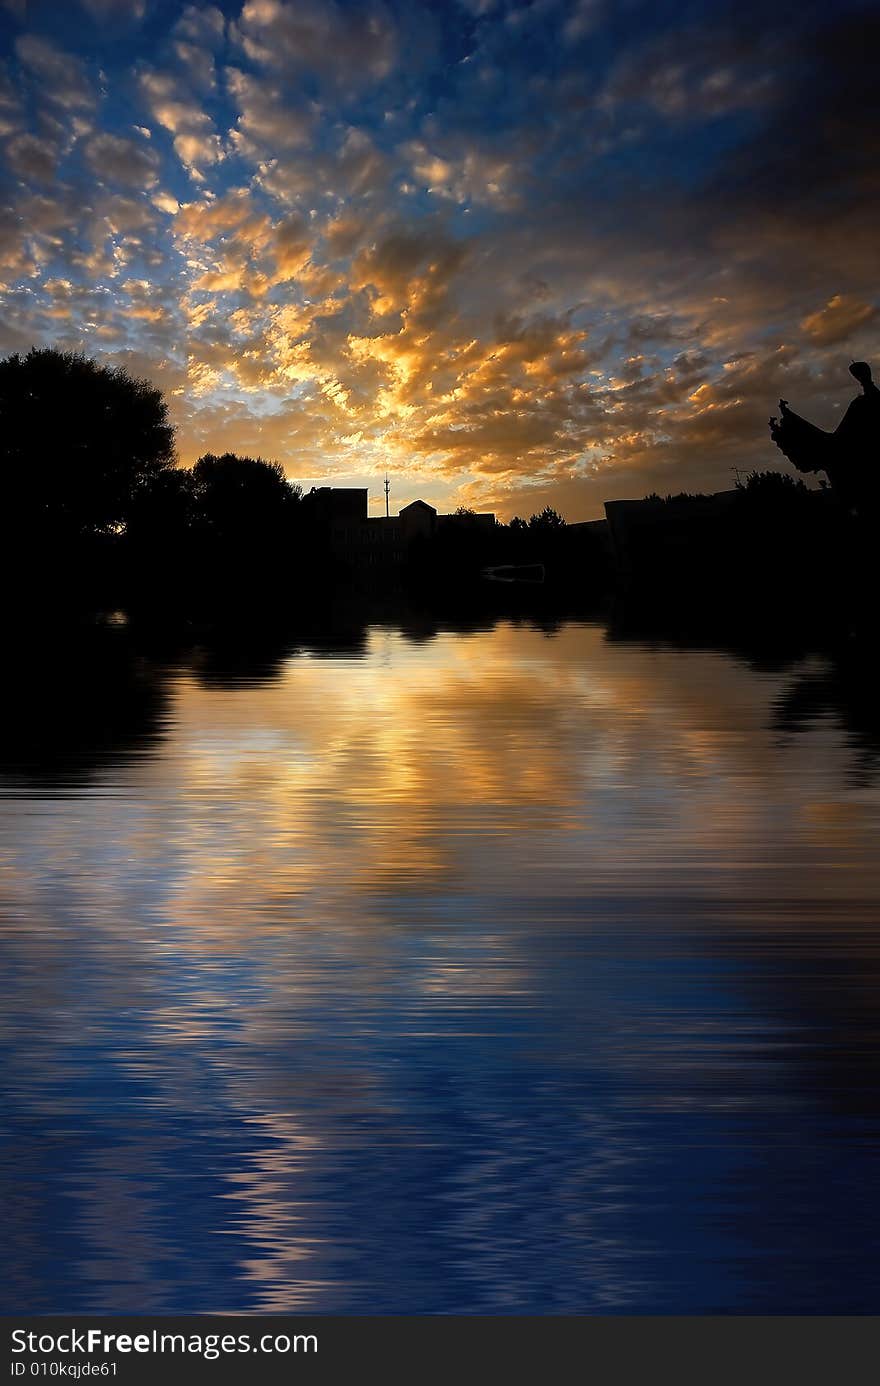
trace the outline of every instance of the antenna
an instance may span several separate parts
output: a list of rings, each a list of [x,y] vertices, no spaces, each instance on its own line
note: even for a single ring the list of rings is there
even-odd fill
[[[386,505],[386,518],[390,517],[389,501],[390,487],[390,481],[386,473],[384,482],[384,486]]]

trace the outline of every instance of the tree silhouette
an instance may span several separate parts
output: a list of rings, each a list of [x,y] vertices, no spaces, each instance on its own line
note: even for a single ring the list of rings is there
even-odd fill
[[[807,494],[807,487],[800,478],[787,473],[781,473],[770,470],[761,471],[755,470],[746,474],[745,479],[738,477],[735,483],[735,490],[772,502],[780,500],[784,501]]]
[[[192,471],[183,467],[166,470],[151,478],[139,488],[133,499],[129,517],[128,532],[134,540],[146,538],[162,543],[184,540],[195,522],[195,489]]]
[[[183,593],[191,590],[193,562],[195,558],[196,514],[193,473],[187,468],[168,469],[149,479],[138,491],[133,499],[125,535],[120,544],[121,552],[118,556],[123,564],[128,597],[140,601],[161,601],[165,606],[179,604]]]
[[[264,460],[227,453],[222,455],[206,454],[197,461],[192,472],[193,502],[198,523],[205,533],[224,544],[266,544],[289,526],[301,495],[301,487],[288,482],[280,464]]]
[[[565,528],[565,520],[554,508],[547,506],[542,511],[531,516],[528,523],[530,530],[549,531]]]
[[[193,526],[192,558],[195,587],[207,602],[246,605],[257,599],[262,603],[282,599],[294,566],[301,562],[298,519],[301,488],[288,482],[280,464],[228,453],[218,456],[210,453],[199,459],[192,470]]]
[[[0,361],[0,449],[7,511],[22,542],[42,537],[50,543],[125,531],[138,493],[174,462],[173,432],[162,393],[148,382],[130,376],[123,368],[103,366],[79,354],[33,348],[24,358],[18,353]]]

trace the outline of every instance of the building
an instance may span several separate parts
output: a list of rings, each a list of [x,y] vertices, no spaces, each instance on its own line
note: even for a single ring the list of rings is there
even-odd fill
[[[322,487],[312,489],[303,499],[315,529],[324,534],[331,553],[336,559],[361,567],[390,567],[403,562],[411,545],[418,540],[432,538],[437,534],[477,529],[487,533],[495,528],[495,515],[490,513],[439,514],[436,508],[419,499],[402,508],[396,516],[368,516],[368,489]]]

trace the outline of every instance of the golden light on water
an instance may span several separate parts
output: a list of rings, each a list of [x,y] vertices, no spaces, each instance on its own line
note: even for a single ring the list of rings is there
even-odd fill
[[[842,723],[828,716],[786,731],[776,711],[798,680],[829,675],[819,659],[764,674],[726,654],[613,641],[602,627],[572,623],[548,631],[503,622],[483,631],[419,636],[375,625],[357,642],[299,649],[223,673],[204,651],[165,672],[157,724],[134,755],[103,755],[73,778],[11,779],[3,824],[4,950],[16,991],[39,1024],[0,1026],[17,1102],[30,1122],[62,1120],[87,1143],[62,1177],[73,1208],[114,1207],[119,1236],[87,1211],[78,1223],[79,1275],[103,1303],[164,1305],[162,1285],[192,1283],[193,1302],[221,1311],[245,1304],[269,1312],[387,1303],[431,1304],[438,1256],[470,1268],[450,1301],[496,1309],[534,1303],[535,1245],[523,1207],[550,1204],[565,1231],[554,1244],[567,1303],[623,1311],[659,1294],[651,1265],[615,1220],[669,1181],[654,1120],[695,1121],[703,1134],[679,1138],[690,1181],[675,1218],[688,1237],[694,1179],[723,1219],[725,1182],[705,1162],[728,1160],[729,1124],[759,1118],[766,1140],[782,1140],[822,1097],[826,1063],[849,1064],[847,1081],[861,1092],[879,955],[872,903],[880,889],[874,845],[880,802]],[[584,1215],[607,1229],[600,1246],[581,1235]],[[842,1037],[814,1053],[813,1033]],[[821,959],[837,958],[832,987]]]

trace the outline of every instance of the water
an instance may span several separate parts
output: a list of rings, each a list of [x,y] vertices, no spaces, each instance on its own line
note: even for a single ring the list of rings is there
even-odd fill
[[[848,654],[802,654],[776,659],[612,637],[601,624],[499,623],[470,631],[376,624],[339,634],[163,649],[114,628],[34,639],[7,664],[13,706],[0,740],[4,1106],[2,1293],[5,1311],[166,1311],[554,1313],[876,1312],[880,1306],[877,1059],[879,1050],[877,701]]]

